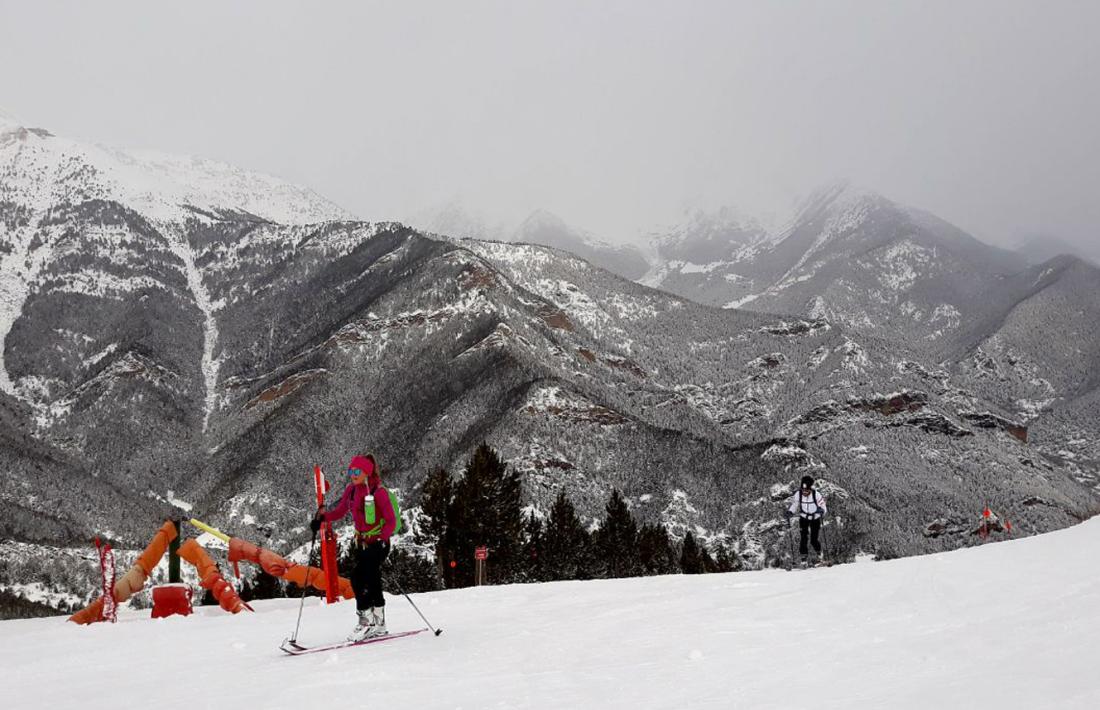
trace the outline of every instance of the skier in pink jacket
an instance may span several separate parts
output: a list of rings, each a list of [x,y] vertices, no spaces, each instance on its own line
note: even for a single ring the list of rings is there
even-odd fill
[[[388,491],[381,484],[380,469],[373,455],[363,456],[354,456],[349,465],[348,473],[351,481],[344,491],[339,502],[331,510],[319,509],[311,522],[311,527],[316,531],[323,521],[334,522],[342,519],[351,511],[355,529],[353,552],[356,564],[350,578],[356,597],[358,623],[348,637],[350,642],[387,634],[382,586],[381,567],[390,551],[390,537],[396,528],[396,517]]]
[[[814,480],[811,476],[807,475],[801,479],[801,489],[792,496],[789,508],[786,512],[787,518],[799,515],[800,543],[800,551],[803,565],[807,563],[808,547],[807,542],[808,534],[817,557],[821,556],[822,548],[819,538],[822,520],[827,511],[825,498],[813,488]]]

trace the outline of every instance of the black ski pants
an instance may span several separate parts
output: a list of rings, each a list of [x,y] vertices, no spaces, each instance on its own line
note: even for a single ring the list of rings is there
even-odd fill
[[[372,607],[383,607],[385,603],[382,586],[381,566],[389,554],[391,544],[387,541],[377,541],[367,545],[361,545],[357,542],[353,542],[355,553],[355,567],[350,577],[350,582],[355,593],[357,610],[363,611]]]
[[[799,520],[800,536],[800,554],[806,556],[808,552],[807,539],[809,534],[810,541],[815,551],[820,555],[822,549],[819,539],[819,534],[821,527],[821,518],[809,519],[801,516]]]

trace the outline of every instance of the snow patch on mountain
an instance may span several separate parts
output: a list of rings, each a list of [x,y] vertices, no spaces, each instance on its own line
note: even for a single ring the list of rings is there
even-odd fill
[[[573,421],[606,426],[621,424],[627,421],[624,417],[610,409],[596,404],[590,400],[575,393],[566,391],[558,386],[544,386],[535,389],[528,397],[521,409],[524,413],[557,417]]]
[[[909,240],[903,240],[890,245],[875,255],[873,267],[879,281],[888,291],[899,292],[911,288],[924,274],[923,268],[927,268],[936,259],[935,250],[925,248]]]
[[[875,201],[882,199],[872,193],[853,188],[845,183],[842,187],[830,187],[825,192],[830,195],[828,217],[823,227],[811,244],[792,268],[778,280],[779,284],[787,282],[814,256],[833,241],[849,235],[865,222],[873,207]],[[794,235],[785,235],[780,241],[789,238]],[[824,193],[818,197],[826,198]]]
[[[106,347],[98,352],[84,359],[83,364],[87,367],[91,367],[97,364],[106,357],[114,353],[118,349],[118,344],[116,341],[115,343],[111,343]]]
[[[52,257],[53,243],[58,229],[54,228],[39,231],[30,226],[20,226],[9,230],[4,220],[0,220],[0,246],[7,246],[7,254],[0,248],[0,390],[12,395],[26,399],[27,395],[10,377],[5,364],[6,341],[16,321],[21,315],[32,286],[38,282],[40,274]]]
[[[949,333],[958,329],[961,323],[961,313],[956,307],[950,304],[945,303],[937,306],[932,312],[928,318],[927,323],[930,325],[939,325],[940,327],[929,333],[926,337],[933,340],[940,338]]]
[[[669,304],[656,297],[640,297],[623,293],[613,293],[605,301],[606,308],[613,313],[619,319],[627,321],[638,321],[656,317]]]
[[[66,279],[52,283],[43,289],[43,293],[72,293],[101,298],[107,298],[124,301],[131,293],[144,290],[165,288],[161,282],[146,276],[121,277],[103,270],[84,270],[68,275]]]
[[[632,341],[625,332],[615,324],[615,320],[592,298],[573,283],[562,279],[539,279],[532,284],[536,293],[560,308],[570,316],[585,325],[587,329],[598,337],[612,339],[618,342],[625,352],[630,352]]]
[[[462,246],[505,269],[510,279],[527,288],[531,285],[526,277],[542,270],[554,262],[555,257],[547,248],[528,244],[515,244],[464,239],[457,242]]]
[[[735,309],[740,308],[750,303],[759,298],[761,294],[750,294],[741,298],[730,301],[724,304],[721,308],[728,309]]]
[[[187,283],[196,304],[203,315],[203,328],[204,338],[201,365],[205,390],[204,397],[203,434],[208,430],[210,418],[218,406],[218,394],[217,389],[220,360],[215,355],[218,339],[218,330],[214,304],[203,281],[201,272],[196,264],[195,255],[184,234],[170,230],[169,237],[169,248],[182,262]]]
[[[856,372],[863,372],[870,364],[868,356],[865,350],[856,342],[846,337],[844,343],[836,348],[834,352],[842,354],[845,367]]]

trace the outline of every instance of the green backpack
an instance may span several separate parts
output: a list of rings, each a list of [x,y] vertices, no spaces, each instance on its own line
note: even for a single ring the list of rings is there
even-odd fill
[[[373,494],[365,502],[364,508],[365,520],[369,528],[365,535],[371,536],[379,534],[381,532],[384,522],[377,520],[377,514]],[[401,531],[402,523],[400,508],[396,494],[386,488],[386,491],[389,496],[395,519],[395,524],[393,535],[397,534]]]

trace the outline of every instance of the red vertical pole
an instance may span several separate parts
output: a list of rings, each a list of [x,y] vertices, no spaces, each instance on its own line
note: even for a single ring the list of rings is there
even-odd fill
[[[337,541],[331,523],[323,522],[320,530],[322,567],[326,581],[326,603],[330,604],[339,601],[339,578],[337,564]],[[319,466],[314,467],[314,480],[318,507],[325,506],[325,496],[329,487]]]
[[[115,571],[115,566],[113,550],[108,542],[101,545],[100,539],[96,537],[95,542],[99,558],[100,566],[103,604],[102,611],[102,619],[113,623],[117,621],[117,604],[114,597]]]

